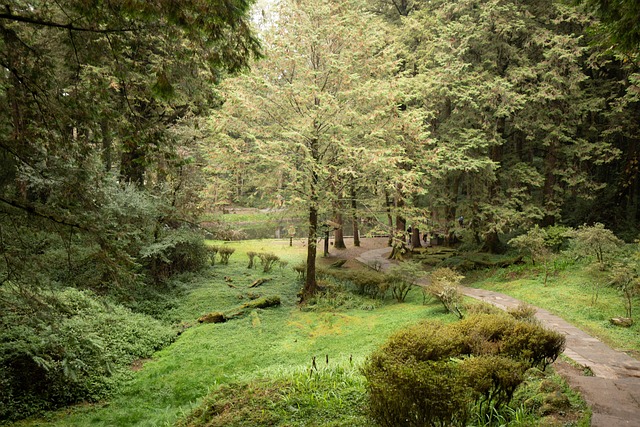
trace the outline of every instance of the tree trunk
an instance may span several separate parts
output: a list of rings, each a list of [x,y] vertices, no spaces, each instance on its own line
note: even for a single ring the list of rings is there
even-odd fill
[[[306,278],[302,298],[304,300],[315,293],[317,289],[316,276],[316,271],[317,241],[318,211],[316,204],[314,202],[309,209],[309,227],[307,253]]]
[[[545,215],[542,221],[542,226],[545,227],[554,225],[556,217],[555,215],[556,207],[555,195],[556,177],[556,169],[558,161],[557,154],[557,141],[552,141],[549,145],[545,158],[545,180],[543,190],[543,192]]]
[[[336,212],[334,217],[334,221],[340,226],[334,232],[334,247],[337,249],[347,249],[344,241],[343,220],[342,213]]]
[[[499,239],[498,235],[496,231],[490,231],[485,237],[484,244],[481,251],[495,254],[499,254],[505,251],[502,243]]]
[[[110,172],[112,167],[112,141],[111,134],[109,130],[109,123],[107,119],[103,119],[101,122],[102,142],[102,147],[103,151],[102,154],[104,167],[105,171]]]
[[[412,231],[411,240],[411,244],[412,248],[417,248],[422,247],[420,237],[420,232],[418,228],[413,226]]]
[[[130,140],[125,142],[121,156],[121,167],[120,174],[124,182],[129,182],[136,185],[139,189],[144,187],[145,164],[145,155],[143,147],[141,147],[141,143]]]
[[[385,201],[387,214],[389,233],[388,246],[393,246],[394,233],[393,224],[393,219],[391,209],[392,203],[389,194],[387,190],[385,190]]]
[[[354,246],[359,248],[360,244],[359,231],[358,223],[357,210],[356,191],[354,186],[352,186],[351,191],[351,200],[352,214],[353,232]]]

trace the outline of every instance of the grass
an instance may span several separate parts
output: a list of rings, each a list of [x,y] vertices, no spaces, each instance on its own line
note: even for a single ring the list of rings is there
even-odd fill
[[[366,357],[392,334],[404,327],[425,319],[456,320],[455,316],[445,313],[439,302],[422,305],[422,293],[417,289],[412,290],[404,303],[397,303],[388,296],[384,302],[367,300],[358,296],[349,296],[342,309],[331,309],[335,301],[321,301],[317,309],[301,309],[297,304],[297,293],[301,285],[291,267],[304,258],[304,248],[289,245],[288,239],[280,240],[258,240],[228,243],[208,242],[217,245],[229,245],[236,249],[228,265],[214,265],[203,274],[184,283],[187,290],[178,305],[164,315],[185,330],[173,344],[154,355],[152,359],[138,363],[143,366],[112,400],[93,405],[80,405],[36,419],[19,422],[16,426],[163,426],[181,425],[186,427],[268,425],[304,426],[362,426],[371,425],[365,414],[365,382],[358,369]],[[212,311],[232,313],[250,299],[276,295],[281,298],[282,304],[277,308],[247,310],[242,316],[221,324],[199,324],[197,318]],[[289,264],[285,269],[277,267],[265,274],[261,268],[247,269],[247,251],[274,253]],[[491,279],[486,271],[479,279],[482,286],[497,286],[509,290],[524,287],[502,277]],[[522,426],[539,416],[519,408],[513,410],[512,419],[523,419]],[[505,272],[517,275],[522,283],[537,282],[532,270]],[[258,278],[272,279],[256,288],[248,288]],[[575,411],[582,413],[585,407],[575,404]]]
[[[504,293],[538,307],[544,308],[603,341],[611,347],[640,355],[640,323],[636,322],[629,329],[612,325],[609,318],[625,316],[624,301],[622,295],[614,288],[607,286],[607,272],[600,272],[591,270],[587,261],[576,262],[560,257],[556,261],[557,268],[550,273],[546,287],[543,283],[544,277],[544,268],[527,265],[517,265],[502,269],[492,269],[477,272],[469,275],[465,282],[470,286]],[[638,307],[637,297],[634,306]]]
[[[396,304],[389,299],[373,311],[357,308],[327,312],[301,311],[296,299],[300,284],[290,266],[302,259],[302,248],[288,246],[288,241],[264,241],[217,243],[233,246],[237,251],[231,256],[229,265],[216,265],[190,284],[181,304],[165,314],[168,319],[180,320],[185,330],[172,345],[155,354],[112,401],[96,405],[82,405],[50,414],[45,418],[23,421],[16,426],[160,426],[173,425],[200,404],[205,396],[224,384],[249,383],[285,372],[308,372],[315,356],[318,365],[325,365],[328,357],[330,367],[356,364],[394,332],[406,325],[431,317],[453,319],[437,305],[423,306],[420,291],[412,291],[404,304]],[[276,308],[251,310],[242,317],[220,324],[198,324],[197,318],[211,311],[233,312],[251,297],[279,295],[283,304]],[[289,262],[289,267],[282,269],[277,267],[267,274],[259,268],[247,270],[248,258],[245,254],[249,250],[259,252],[272,252]],[[257,288],[250,289],[249,285],[262,276],[272,279]]]

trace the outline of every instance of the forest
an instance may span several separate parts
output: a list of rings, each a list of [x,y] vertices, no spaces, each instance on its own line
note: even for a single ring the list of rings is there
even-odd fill
[[[342,236],[386,235],[397,259],[409,249],[423,246],[422,236],[465,251],[503,254],[521,247],[532,249],[530,237],[540,230],[610,229],[615,238],[632,244],[640,231],[640,5],[634,0],[457,0],[273,0],[193,0],[0,0],[0,179],[0,422],[13,421],[80,402],[107,400],[131,376],[128,366],[177,340],[175,304],[186,277],[198,277],[211,267],[211,240],[232,240],[243,237],[220,221],[220,213],[239,207],[282,213],[291,236],[306,239],[303,282],[299,283],[299,303],[312,300],[323,288],[316,266],[322,236],[334,234],[336,250],[344,245]]]

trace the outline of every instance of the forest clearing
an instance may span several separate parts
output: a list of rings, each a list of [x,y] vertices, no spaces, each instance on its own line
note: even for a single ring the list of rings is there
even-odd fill
[[[638,385],[640,264],[640,4],[634,0],[429,0],[55,0],[3,0],[0,5],[0,199],[0,425],[207,426],[445,426],[603,425],[636,422],[637,403],[626,411]],[[612,396],[617,408],[598,404],[595,383]],[[578,350],[575,339],[584,332],[589,345]],[[553,368],[584,393],[585,402]],[[620,353],[600,358],[608,346]]]

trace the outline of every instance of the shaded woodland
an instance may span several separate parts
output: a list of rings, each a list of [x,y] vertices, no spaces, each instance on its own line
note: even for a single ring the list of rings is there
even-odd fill
[[[409,225],[416,236],[427,232],[476,250],[503,252],[509,239],[534,227],[603,225],[627,241],[637,238],[640,221],[640,88],[639,5],[629,0],[613,10],[606,1],[565,2],[494,0],[416,0],[282,1],[251,23],[251,1],[235,0],[220,2],[184,1],[0,0],[0,228],[0,419],[13,419],[80,401],[102,399],[117,387],[119,368],[168,344],[174,338],[162,316],[170,304],[174,275],[203,269],[209,263],[203,233],[219,236],[207,216],[228,205],[283,209],[306,223],[296,234],[309,239],[303,298],[317,291],[315,272],[316,242],[327,226],[339,230],[348,222],[355,231],[362,222],[391,236],[391,244],[403,246]],[[129,337],[110,336],[103,324],[129,325]]]

